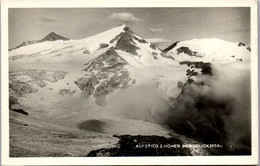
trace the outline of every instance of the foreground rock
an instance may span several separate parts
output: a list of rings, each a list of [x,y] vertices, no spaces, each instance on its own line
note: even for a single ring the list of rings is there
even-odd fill
[[[92,157],[111,156],[186,156],[191,155],[191,151],[187,148],[182,148],[181,146],[182,142],[178,139],[173,137],[169,138],[167,138],[160,136],[143,136],[139,135],[135,136],[127,135],[123,135],[119,136],[114,136],[119,138],[120,139],[117,145],[117,147],[108,149],[105,149],[105,148],[92,151],[87,155]]]

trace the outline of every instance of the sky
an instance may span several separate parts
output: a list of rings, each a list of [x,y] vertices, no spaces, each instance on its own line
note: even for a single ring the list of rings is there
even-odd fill
[[[190,40],[196,38],[218,38],[233,42],[238,42],[240,41],[250,46],[250,8],[246,7],[234,8],[227,7],[223,8],[214,8],[210,7],[200,8],[195,7],[187,8],[174,8],[169,8],[12,8],[8,10],[9,16],[9,48],[13,48],[25,41],[35,40],[39,40],[43,38],[51,32],[54,32],[65,37],[72,39],[82,39],[97,34],[115,27],[121,24],[126,24],[139,36],[145,39],[155,38],[154,42],[158,41],[161,45],[160,46],[165,48],[173,42],[177,41]]]

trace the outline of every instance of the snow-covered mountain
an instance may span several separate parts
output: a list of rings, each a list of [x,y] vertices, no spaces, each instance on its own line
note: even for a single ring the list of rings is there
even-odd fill
[[[195,130],[207,121],[208,125],[205,130],[212,126],[215,119],[208,118],[208,116],[216,116],[214,112],[197,119],[190,119],[179,112],[185,112],[194,107],[198,109],[196,97],[205,97],[211,88],[216,86],[211,80],[218,80],[223,71],[218,69],[228,68],[232,71],[242,70],[239,66],[248,66],[250,62],[250,53],[246,46],[240,44],[227,42],[219,39],[198,39],[178,42],[163,51],[153,44],[138,36],[127,25],[122,25],[90,37],[78,40],[70,40],[53,33],[47,36],[39,42],[30,43],[9,51],[9,105],[10,109],[20,113],[24,110],[30,118],[21,117],[11,111],[12,130],[11,135],[16,136],[20,128],[16,122],[29,124],[28,131],[34,126],[41,131],[53,132],[52,130],[75,134],[80,137],[84,135],[98,137],[98,143],[88,148],[87,152],[94,149],[111,147],[112,134],[151,135],[170,137],[174,133],[173,129],[191,138],[197,138],[199,134]],[[37,147],[44,140],[38,139],[31,144],[24,141],[24,136],[18,134],[21,138],[12,140],[10,145],[24,149],[27,146]],[[222,126],[214,127],[213,134],[226,129]],[[184,136],[178,135],[179,139],[183,142],[192,141]],[[191,154],[204,154],[207,152],[197,151],[191,148]],[[87,153],[81,148],[78,153],[72,155],[80,156]],[[87,139],[86,145],[92,145],[93,140]],[[185,129],[176,128],[182,118],[181,126]],[[53,146],[52,142],[46,142],[46,147]],[[45,149],[42,155],[49,155],[49,151]],[[191,131],[195,135],[190,135],[183,131]],[[60,154],[61,149],[57,148],[53,150]],[[212,98],[212,103],[217,104]],[[18,155],[15,151],[12,155]],[[206,103],[205,107],[210,107]]]
[[[49,67],[54,70],[64,70],[70,73],[62,80],[65,80],[70,84],[78,85],[73,87],[67,86],[72,91],[78,92],[81,91],[81,96],[86,96],[99,97],[101,94],[106,95],[120,88],[125,88],[134,84],[155,79],[168,79],[166,78],[159,78],[168,74],[172,67],[182,71],[184,76],[177,81],[185,81],[185,67],[180,67],[179,63],[175,61],[169,56],[163,53],[154,45],[146,41],[138,36],[125,25],[123,25],[97,35],[81,40],[57,41],[46,41],[41,43],[37,43],[23,47],[10,51],[9,59],[10,63],[10,67],[14,66],[23,68],[24,66],[28,67],[32,65],[36,65],[35,68],[42,67],[46,68]],[[69,74],[73,71],[78,73],[71,76],[75,78],[69,78]],[[167,68],[161,65],[168,65],[170,68]],[[149,71],[153,68],[154,72]],[[57,66],[63,66],[60,68]]]
[[[64,41],[69,40],[68,38],[61,36],[53,32],[52,32],[46,36],[42,39],[40,40],[36,40],[24,42],[17,46],[17,47],[10,49],[9,50],[9,51],[20,48],[21,47],[26,46],[32,44],[39,43],[47,41],[56,41],[60,40]]]
[[[220,39],[215,38],[211,38],[209,39],[193,39],[193,40],[177,42],[165,49],[164,50],[165,53],[172,54],[175,59],[181,61],[200,61],[209,62],[220,61],[224,62],[237,61],[249,61],[250,59],[250,51],[246,45],[241,44],[241,42],[237,43],[228,42]]]

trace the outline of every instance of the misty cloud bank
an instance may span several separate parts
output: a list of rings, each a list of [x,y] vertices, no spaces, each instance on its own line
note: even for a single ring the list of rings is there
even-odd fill
[[[151,82],[147,82],[142,84],[131,87],[125,90],[120,91],[116,94],[112,96],[111,97],[108,102],[111,109],[110,111],[112,111],[118,114],[121,114],[128,118],[132,119],[136,119],[146,121],[157,123],[163,123],[165,119],[164,118],[169,112],[170,106],[168,101],[164,99],[164,98],[166,94],[164,94],[160,91],[157,89],[157,85]]]
[[[200,76],[201,81],[198,83],[185,84],[180,95],[175,100],[166,100],[166,94],[158,90],[158,88],[152,83],[146,83],[121,91],[109,99],[111,110],[128,118],[137,119],[160,124],[166,124],[176,132],[205,143],[220,143],[229,146],[235,147],[242,151],[247,151],[244,153],[250,153],[251,139],[251,102],[250,79],[250,63],[244,62],[236,62],[230,63],[213,65],[213,76]]]

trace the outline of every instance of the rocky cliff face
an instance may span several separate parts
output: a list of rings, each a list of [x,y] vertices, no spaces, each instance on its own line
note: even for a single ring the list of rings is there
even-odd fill
[[[126,88],[131,85],[131,82],[132,78],[131,78],[129,73],[124,67],[128,64],[124,59],[120,57],[113,47],[107,51],[91,61],[84,65],[86,66],[84,70],[86,73],[86,77],[83,77],[76,81],[75,82],[77,85],[82,91],[82,96],[87,97],[92,96],[96,98],[96,104],[103,106],[107,105],[106,104],[106,96],[111,93],[118,89],[125,88]]]

